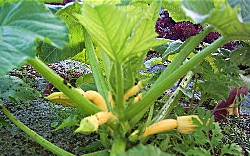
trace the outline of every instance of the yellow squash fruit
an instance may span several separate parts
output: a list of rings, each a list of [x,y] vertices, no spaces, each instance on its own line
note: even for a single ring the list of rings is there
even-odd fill
[[[127,91],[124,96],[124,100],[128,100],[127,99],[135,94],[143,88],[142,82],[140,80],[137,85],[134,86]]]
[[[46,97],[45,98],[53,102],[59,103],[65,106],[73,107],[77,107],[77,105],[69,98],[62,92],[55,92]],[[80,94],[84,95],[84,91],[82,89],[76,88],[76,89]]]
[[[113,96],[111,91],[110,93],[109,91],[109,94],[108,99],[110,103],[112,108],[113,108],[114,102]]]
[[[97,106],[103,110],[104,111],[108,111],[107,105],[104,99],[101,94],[95,91],[89,90],[90,91],[86,91],[84,94],[84,97],[91,101],[92,102]]]
[[[163,120],[151,125],[145,129],[144,133],[140,136],[139,135],[139,139],[143,138],[147,136],[155,134],[166,131],[175,129],[176,127],[177,129],[177,121],[174,119],[166,119],[164,120]]]
[[[134,104],[141,100],[142,98],[142,94],[141,93],[139,94],[134,98],[133,102]]]

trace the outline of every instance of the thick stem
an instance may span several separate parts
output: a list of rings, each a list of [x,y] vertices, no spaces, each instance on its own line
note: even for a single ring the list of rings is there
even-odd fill
[[[189,71],[195,66],[199,64],[201,62],[209,55],[215,51],[224,44],[228,41],[223,37],[221,37],[209,46],[205,48],[194,56],[188,61],[186,62],[172,73],[172,74],[166,76],[164,80],[160,83],[155,83],[152,88],[149,89],[149,90],[141,101],[140,101],[135,105],[133,105],[126,110],[125,115],[126,117],[131,119],[134,116],[139,114],[140,113],[145,113],[149,107],[152,103],[154,101],[167,89],[172,86],[175,82]]]
[[[42,146],[50,151],[55,154],[61,156],[73,156],[75,155],[64,150],[53,144],[39,135],[35,132],[25,125],[19,120],[12,115],[4,106],[1,106],[2,108],[3,113],[19,128],[32,138],[38,143]]]
[[[178,104],[178,100],[180,99],[183,94],[181,90],[182,89],[186,89],[186,88],[191,80],[193,75],[193,72],[191,71],[190,70],[187,74],[182,80],[179,87],[178,87],[166,103],[160,110],[153,120],[152,119],[152,123],[158,122],[162,120],[168,116],[176,105]]]
[[[79,108],[83,110],[86,114],[87,115],[94,114],[102,110],[88,100],[77,91],[68,83],[61,77],[58,75],[51,69],[38,58],[37,57],[33,59],[29,59],[28,62],[30,64],[41,74],[52,83],[55,87],[61,91],[67,96],[75,103],[77,104]]]
[[[124,83],[123,74],[122,65],[118,62],[117,61],[115,65],[116,75],[116,92],[114,110],[117,117],[120,121],[122,121],[124,117],[124,110],[125,110],[123,98],[124,94]]]
[[[114,141],[112,146],[111,150],[110,154],[111,152],[110,156],[115,156],[119,153],[121,153],[125,152],[126,148],[126,142],[124,138],[120,138],[116,137]]]
[[[213,30],[212,29],[211,27],[205,27],[204,30],[195,36],[193,36],[186,40],[181,47],[181,49],[177,57],[169,64],[167,69],[166,69],[156,81],[155,83],[160,83],[164,80],[166,76],[171,75],[176,69],[182,65],[183,61],[185,61],[190,53],[195,49],[209,32]]]
[[[99,61],[96,55],[96,53],[92,42],[91,37],[85,29],[83,29],[85,43],[86,49],[86,51],[88,55],[91,67],[93,71],[93,75],[95,80],[95,83],[97,87],[98,92],[102,95],[106,102],[108,106],[109,110],[111,110],[111,107],[108,100],[108,89],[106,85],[106,84],[101,68],[99,64]]]

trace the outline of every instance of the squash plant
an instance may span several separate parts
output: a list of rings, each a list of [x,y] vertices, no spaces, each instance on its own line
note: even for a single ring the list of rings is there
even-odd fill
[[[75,25],[64,19],[67,24],[57,16],[53,15],[43,4],[36,1],[21,0],[23,1],[12,0],[13,2],[0,1],[0,11],[1,15],[0,24],[0,59],[1,63],[0,76],[4,76],[12,69],[20,66],[24,63],[28,63],[53,84],[61,92],[53,95],[47,99],[56,99],[67,106],[68,102],[82,111],[86,117],[81,122],[76,132],[87,133],[97,131],[101,136],[103,145],[108,149],[95,154],[121,155],[136,142],[148,135],[143,132],[147,131],[156,124],[167,122],[162,117],[171,111],[172,107],[165,107],[161,109],[161,114],[152,119],[152,114],[146,122],[142,119],[148,111],[152,112],[154,102],[170,87],[179,79],[184,76],[192,69],[208,56],[230,40],[250,40],[250,20],[249,16],[250,4],[246,2],[234,0],[226,0],[218,1],[208,0],[194,1],[190,0],[176,1],[167,1],[150,0],[146,2],[140,1],[84,1],[83,5],[76,2],[62,9],[57,13],[71,12],[67,16]],[[172,5],[174,9],[169,11],[174,15],[183,15],[181,16],[174,16],[180,20],[187,19],[203,25],[203,31],[198,34],[187,39],[182,45],[178,54],[147,91],[141,94],[137,94],[147,83],[147,79],[138,80],[137,74],[148,50],[153,47],[165,44],[169,40],[158,39],[154,27],[160,8],[165,5]],[[66,45],[70,38],[70,44],[75,35],[83,36],[86,50],[93,73],[98,91],[90,95],[72,86],[48,67],[40,58],[41,52],[39,41],[61,49]],[[58,155],[74,155],[49,142],[24,125],[18,120],[1,104],[1,109],[10,120],[44,147]],[[196,116],[185,116],[169,120],[173,129],[177,128],[180,132],[189,133],[195,129],[192,119],[199,123]],[[219,31],[222,35],[221,37],[188,60],[185,59],[199,44],[210,31]],[[94,40],[100,51],[104,67],[105,74],[103,74],[93,44],[92,39]],[[168,129],[161,125],[162,130],[154,129],[155,133]],[[150,151],[157,152],[163,155],[159,150],[149,147]],[[78,32],[72,31],[74,26],[78,26]],[[97,103],[106,106],[100,108]],[[110,136],[110,141],[104,138]],[[141,126],[137,125],[142,122]],[[151,130],[150,134],[154,134]]]

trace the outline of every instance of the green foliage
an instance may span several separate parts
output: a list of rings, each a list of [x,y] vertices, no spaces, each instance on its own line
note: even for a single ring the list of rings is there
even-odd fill
[[[76,80],[76,85],[79,89],[80,88],[85,91],[89,90],[93,90],[97,91],[97,89],[93,75],[93,73],[90,73],[86,74],[80,77]]]
[[[162,61],[163,59],[163,62],[167,60],[170,60],[171,62],[171,59],[169,59],[169,56],[180,52],[182,46],[184,45],[183,42],[182,42],[178,40],[170,42],[167,43],[167,44],[160,46],[154,48],[154,50],[155,50],[160,53],[163,54]]]
[[[36,55],[36,46],[37,40],[43,40],[48,43],[58,48],[62,48],[66,43],[68,41],[67,36],[68,30],[64,22],[57,17],[54,16],[44,5],[39,3],[35,1],[23,1],[18,3],[4,3],[4,5],[0,6],[0,12],[1,16],[0,21],[0,47],[1,51],[0,58],[1,65],[0,66],[0,77],[4,76],[7,72],[16,67],[20,67],[25,60],[29,58],[34,58]],[[60,35],[57,33],[60,32]]]
[[[11,126],[8,122],[0,118],[0,129],[4,126]]]
[[[59,17],[64,21],[65,21],[68,27],[70,32],[69,35],[69,41],[63,49],[59,49],[47,43],[40,43],[40,48],[37,54],[44,62],[49,63],[56,62],[76,55],[82,51],[85,46],[84,45],[83,28],[79,23],[77,19],[72,15],[75,13],[80,13],[81,4],[77,2],[76,2],[66,7],[65,7],[56,12],[55,15]],[[58,32],[60,32],[59,29]]]
[[[7,2],[14,2],[27,1],[32,1],[30,0],[0,0],[0,5],[1,5]],[[54,2],[61,2],[64,0],[37,0],[39,2],[44,2],[42,3],[47,2],[47,3]],[[35,0],[34,0],[34,1],[35,1]]]
[[[247,0],[227,0],[227,1],[233,9],[234,7],[238,7],[242,8],[238,10],[240,10],[238,14],[239,16],[239,20],[245,22],[250,22],[250,13],[249,6],[250,2]]]
[[[145,17],[144,13],[140,11],[140,8],[131,6],[128,8],[116,7],[111,5],[105,4],[100,6],[92,7],[88,5],[84,5],[82,9],[82,15],[76,15],[80,22],[88,31],[92,36],[100,45],[101,47],[107,54],[111,59],[121,63],[127,61],[128,58],[146,50],[154,46],[161,45],[167,41],[155,39],[157,35],[152,28],[153,28],[155,23],[154,24],[153,20],[158,12],[160,4],[155,3],[155,4],[148,7],[148,13],[146,17]],[[136,11],[137,15],[134,15]],[[126,27],[123,26],[126,25]]]
[[[101,147],[102,147],[102,143],[99,141],[95,142],[93,142],[93,143],[85,147],[79,148],[78,147],[77,151],[89,151],[87,152],[96,150]]]
[[[231,52],[230,56],[230,60],[231,58],[237,65],[250,66],[250,55],[249,50],[250,52],[250,46],[245,46],[247,47],[242,47],[235,50]]]
[[[241,147],[232,142],[226,142],[226,144],[223,140],[224,136],[220,127],[219,124],[214,122],[214,118],[210,116],[210,111],[206,111],[202,109],[198,109],[199,118],[201,119],[201,122],[196,119],[193,119],[193,122],[198,126],[196,130],[190,135],[182,135],[175,131],[163,133],[158,135],[157,138],[160,142],[155,141],[152,143],[156,144],[160,144],[158,146],[163,150],[169,153],[174,154],[176,155],[181,154],[188,156],[211,155],[218,155],[222,156],[226,154],[241,155]],[[182,114],[177,114],[180,115],[184,115]]]
[[[219,50],[218,52],[213,55],[206,58],[199,66],[195,67],[193,71],[197,74],[195,84],[194,84],[196,88],[193,89],[201,92],[201,95],[207,98],[212,98],[216,100],[220,100],[224,99],[228,96],[230,88],[229,86],[231,85],[233,86],[237,86],[241,84],[241,80],[239,77],[239,73],[240,73],[239,69],[235,63],[230,59],[228,59],[230,54],[228,51],[223,50]]]
[[[66,127],[75,126],[79,125],[79,121],[80,121],[77,115],[72,115],[68,117],[69,118],[64,119],[62,123],[54,130],[56,131],[62,129]]]
[[[124,153],[118,154],[115,156],[133,156],[137,155],[150,156],[154,155],[161,156],[171,156],[171,154],[168,154],[162,151],[158,148],[153,146],[148,146],[150,145],[147,146],[139,145],[137,146],[132,148],[126,152]]]
[[[241,147],[235,144],[230,145],[226,144],[225,144],[221,141],[223,137],[222,131],[221,130],[219,124],[214,122],[214,117],[210,118],[210,112],[205,112],[205,110],[201,110],[198,112],[201,118],[202,124],[196,119],[196,121],[194,121],[199,127],[196,131],[192,132],[194,133],[192,134],[200,149],[201,148],[205,149],[208,147],[210,149],[206,149],[211,153],[209,154],[214,155],[217,153],[220,153],[220,155],[228,154],[241,155]],[[195,150],[193,149],[189,149],[188,152],[189,154],[190,150],[193,150],[195,153]]]
[[[186,15],[182,8],[180,8],[181,2],[181,0],[176,0],[172,1],[168,0],[163,0],[162,4],[162,8],[163,8],[169,11],[170,16],[174,19],[173,20],[178,22],[179,21],[191,21],[192,19],[190,17],[186,16]]]
[[[244,9],[241,9],[241,17],[243,14],[245,20],[243,22],[242,20],[238,18],[239,7],[233,7],[233,8],[228,4],[226,0],[219,1],[215,1],[209,0],[201,1],[183,0],[183,6],[187,16],[191,17],[194,22],[205,24],[209,24],[211,25],[224,36],[226,36],[233,39],[239,39],[243,40],[248,38],[250,34],[250,23],[245,19],[245,15],[248,14],[249,8],[250,10],[250,5],[248,1],[247,3],[241,2],[236,4],[241,5],[242,5]],[[242,29],[237,29],[240,27]]]
[[[3,98],[9,98],[15,101],[20,100],[26,101],[31,100],[32,100],[36,97],[41,96],[37,91],[31,88],[25,83],[20,78],[11,76],[5,76],[1,78],[0,79],[0,97]]]

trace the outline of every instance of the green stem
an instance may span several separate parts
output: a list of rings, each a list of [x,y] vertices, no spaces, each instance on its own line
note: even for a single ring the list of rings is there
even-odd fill
[[[194,50],[200,43],[209,32],[213,30],[212,29],[211,27],[206,27],[201,33],[191,37],[185,41],[181,47],[181,48],[180,52],[179,52],[177,57],[168,65],[168,67],[160,76],[156,81],[155,83],[161,83],[166,77],[166,76],[170,75],[179,67],[180,67],[183,62],[184,61],[185,61],[190,53],[194,51]]]
[[[155,117],[152,121],[152,123],[154,123],[158,122],[162,120],[167,116],[170,114],[174,107],[178,104],[178,100],[180,99],[183,94],[183,92],[181,90],[186,88],[191,80],[193,75],[193,72],[191,71],[187,73],[187,74],[182,80],[179,87],[178,87],[172,95],[168,100],[164,106],[163,106]]]
[[[110,154],[111,152],[110,156],[116,156],[117,154],[125,152],[126,148],[126,142],[124,138],[120,138],[116,137],[112,145],[111,151]]]
[[[94,114],[100,111],[101,111],[101,109],[92,103],[83,96],[68,83],[65,84],[65,83],[64,79],[57,74],[45,64],[38,58],[36,57],[37,58],[30,59],[29,58],[28,63],[32,65],[38,72],[52,83],[55,87],[61,91],[67,96],[75,103],[77,104],[79,108],[83,110],[86,114],[87,115]]]
[[[162,82],[158,83],[154,83],[153,85],[146,94],[142,100],[137,103],[138,104],[130,106],[125,112],[125,116],[130,119],[140,113],[145,113],[153,101],[154,101],[168,88],[172,86],[175,82],[189,71],[195,66],[199,64],[201,62],[208,56],[228,41],[223,37],[221,37],[209,46],[205,48],[190,59],[190,60],[186,62],[172,73],[173,74],[168,75],[167,74],[165,78]]]
[[[4,106],[1,106],[2,108],[3,113],[19,128],[32,138],[38,143],[42,146],[50,151],[55,154],[61,156],[73,156],[75,155],[64,150],[53,144],[39,135],[35,132],[25,125],[19,120],[12,115]]]
[[[101,68],[99,64],[99,61],[96,55],[96,53],[92,42],[91,37],[87,31],[85,30],[87,29],[83,29],[85,45],[87,54],[89,58],[90,64],[93,71],[93,74],[98,91],[101,94],[105,100],[108,106],[109,110],[111,110],[111,107],[108,100],[108,89],[106,85],[106,84]]]
[[[189,115],[194,114],[194,113],[199,107],[206,99],[207,98],[202,98],[197,105],[193,108],[192,107],[192,111],[191,109],[187,114]]]
[[[124,87],[123,74],[122,65],[118,62],[117,61],[115,65],[116,75],[116,94],[115,98],[117,99],[115,99],[114,110],[116,115],[119,120],[122,121],[124,117],[124,110],[125,110],[123,98],[124,94]]]

